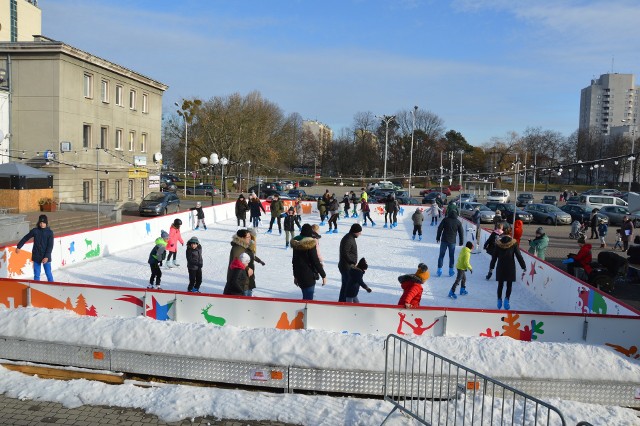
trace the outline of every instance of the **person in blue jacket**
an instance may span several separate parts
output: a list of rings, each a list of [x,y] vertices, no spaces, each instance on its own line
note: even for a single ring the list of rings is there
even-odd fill
[[[54,281],[51,269],[51,259],[54,242],[54,236],[53,232],[48,226],[48,219],[46,215],[40,215],[36,226],[18,242],[15,253],[19,253],[24,244],[32,238],[33,238],[32,258],[34,275],[34,280],[39,281],[42,267],[43,267],[48,281],[52,282]]]

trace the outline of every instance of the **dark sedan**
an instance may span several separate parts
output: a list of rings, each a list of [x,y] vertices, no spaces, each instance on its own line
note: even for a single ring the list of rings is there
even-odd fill
[[[554,195],[544,195],[542,199],[542,203],[544,204],[555,205],[553,206],[557,205],[558,201],[558,198]]]
[[[439,194],[443,204],[446,204],[447,202],[446,194],[438,192],[431,192],[429,193],[428,193],[423,197],[422,202],[424,204],[433,204],[438,195]]]
[[[518,207],[523,207],[530,204],[534,203],[534,198],[533,194],[529,193],[520,193],[517,198],[516,202]]]
[[[304,180],[300,180],[298,183],[300,187],[310,187],[314,186],[314,181],[306,179],[302,179]]]
[[[553,205],[533,203],[526,206],[524,210],[532,214],[535,222],[543,224],[552,225],[571,224],[572,218],[570,214]]]
[[[171,212],[178,212],[180,209],[180,200],[174,192],[152,192],[145,196],[140,204],[139,211],[140,216],[158,216],[167,214]]]
[[[610,225],[620,225],[623,223],[623,219],[626,215],[631,219],[633,223],[636,228],[640,225],[640,215],[630,213],[627,207],[617,206],[603,206],[598,212],[608,217]]]
[[[573,221],[577,220],[581,222],[589,222],[590,218],[593,208],[575,204],[567,204],[559,208],[567,213],[571,215]],[[609,218],[605,215],[598,213],[598,220],[603,219],[605,223],[609,224]]]
[[[514,208],[513,204],[500,203],[496,206],[496,210],[501,210],[504,219],[506,215],[506,222],[513,223]],[[527,224],[533,222],[533,216],[531,213],[524,211],[520,209],[515,210],[516,216],[516,220],[518,219]]]

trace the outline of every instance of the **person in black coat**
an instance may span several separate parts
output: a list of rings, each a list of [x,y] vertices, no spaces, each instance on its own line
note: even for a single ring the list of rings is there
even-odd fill
[[[510,299],[512,284],[516,279],[516,272],[515,259],[517,259],[519,264],[523,271],[522,276],[526,273],[526,265],[519,249],[517,241],[510,236],[511,230],[510,225],[506,225],[504,231],[504,235],[496,243],[490,264],[490,269],[487,275],[487,280],[491,278],[495,266],[496,269],[496,281],[498,281],[497,298],[498,296],[497,305],[499,310],[503,307],[502,292],[505,281],[507,286],[504,302],[504,309],[510,309]]]
[[[342,239],[340,243],[338,267],[341,274],[341,287],[339,297],[339,302],[346,302],[345,290],[346,290],[348,278],[348,273],[352,266],[356,265],[358,261],[358,253],[356,239],[361,235],[362,227],[358,224],[353,224],[350,229],[350,230]]]
[[[33,238],[32,257],[34,276],[34,280],[39,281],[42,267],[44,269],[47,281],[52,282],[54,281],[51,269],[51,259],[54,242],[54,236],[53,232],[48,226],[48,219],[46,215],[40,215],[36,227],[34,228],[19,241],[16,247],[17,254],[26,242]]]
[[[255,194],[251,194],[250,199],[248,205],[250,212],[250,220],[254,228],[258,228],[260,220],[261,215],[260,211],[266,213],[266,211],[262,204],[260,200]]]
[[[598,214],[599,210],[597,209],[593,209],[591,213],[590,218],[589,224],[591,228],[591,234],[590,238],[593,239],[597,239],[599,238],[598,227]]]
[[[188,291],[199,293],[199,289],[202,282],[202,269],[203,265],[202,248],[197,237],[194,236],[190,238],[187,244],[186,255],[189,278]]]
[[[313,300],[313,298],[317,277],[321,277],[323,287],[326,283],[326,274],[319,259],[317,251],[317,242],[313,235],[313,230],[310,224],[303,224],[300,235],[295,237],[291,242],[291,246],[293,251],[292,264],[294,283],[302,290],[302,300]]]
[[[442,268],[445,254],[448,249],[449,255],[449,276],[454,276],[454,259],[456,236],[457,234],[459,241],[459,246],[462,246],[464,237],[462,224],[458,219],[458,214],[456,209],[447,208],[447,217],[443,219],[437,229],[436,242],[440,244],[440,250],[438,260],[437,276],[442,276]]]
[[[236,202],[235,207],[235,215],[237,219],[237,224],[239,227],[242,220],[242,226],[246,228],[246,213],[249,209],[247,202],[242,194],[240,194]]]
[[[230,265],[227,280],[223,294],[227,295],[244,296],[249,286],[249,278],[252,273],[251,269],[246,266],[249,264],[250,258],[247,253],[242,253],[238,258],[233,260]]]
[[[495,248],[495,244],[503,234],[503,229],[504,223],[500,222],[496,223],[493,231],[489,237],[485,242],[483,247],[487,253],[492,256]]]
[[[369,293],[372,291],[363,281],[363,277],[368,267],[368,265],[365,258],[361,258],[358,263],[349,270],[347,287],[345,291],[346,302],[351,303],[359,303],[358,296],[360,286]]]

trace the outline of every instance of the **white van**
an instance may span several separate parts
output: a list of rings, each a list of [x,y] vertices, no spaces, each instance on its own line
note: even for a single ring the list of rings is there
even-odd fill
[[[607,206],[611,205],[616,206],[628,206],[627,202],[617,197],[610,196],[604,195],[581,195],[578,203],[587,207],[595,208],[599,208],[603,206]]]
[[[510,201],[510,194],[509,190],[493,190],[488,193],[487,198],[486,196],[487,201],[492,201],[500,203],[509,203]]]

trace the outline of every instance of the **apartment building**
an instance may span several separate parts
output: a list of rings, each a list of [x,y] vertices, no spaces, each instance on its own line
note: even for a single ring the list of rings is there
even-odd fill
[[[41,34],[41,10],[39,9],[37,0],[0,0],[0,42],[7,42],[28,41],[33,40],[33,36]]]
[[[61,202],[112,202],[139,201],[149,190],[148,174],[159,175],[161,163],[159,156],[161,141],[162,97],[168,86],[134,71],[59,41],[37,36],[30,41],[0,42],[0,78],[0,110],[0,128],[4,134],[4,145],[0,145],[0,161],[20,161],[42,169],[54,175],[54,188],[56,196]]]

